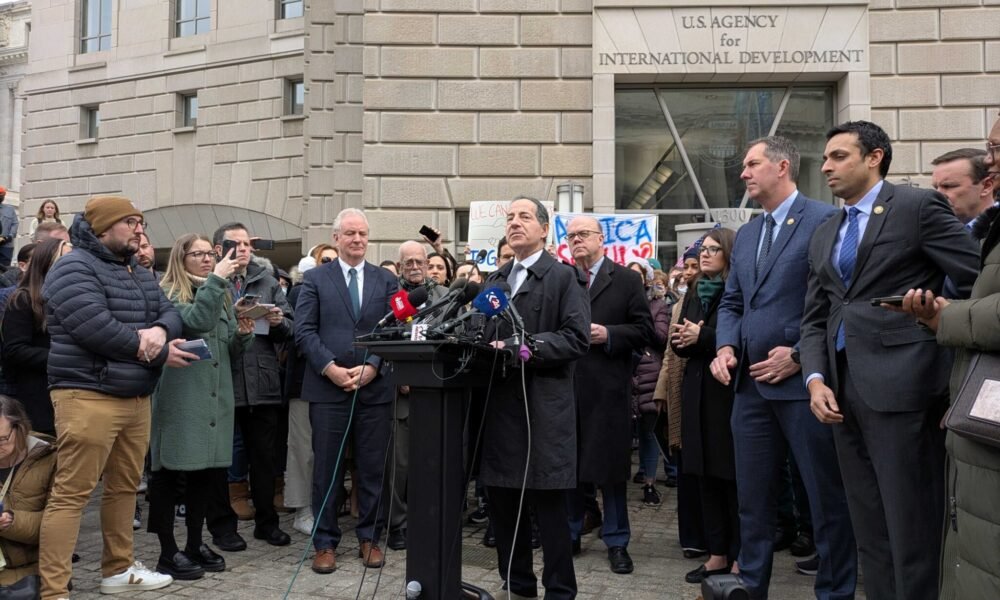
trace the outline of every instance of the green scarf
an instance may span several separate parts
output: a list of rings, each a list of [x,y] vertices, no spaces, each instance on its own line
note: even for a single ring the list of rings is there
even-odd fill
[[[712,303],[721,293],[726,283],[720,274],[714,277],[703,277],[698,280],[697,285],[697,294],[702,305],[703,311],[707,312]]]

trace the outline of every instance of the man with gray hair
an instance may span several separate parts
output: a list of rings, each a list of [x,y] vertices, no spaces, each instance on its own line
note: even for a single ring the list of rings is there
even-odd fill
[[[296,306],[295,339],[300,351],[307,361],[302,387],[302,398],[309,403],[314,458],[313,481],[313,509],[316,525],[313,541],[316,552],[312,565],[313,572],[328,574],[336,569],[336,551],[342,536],[337,520],[344,470],[342,451],[345,436],[352,436],[359,494],[359,516],[355,531],[363,564],[371,568],[381,568],[384,558],[377,541],[384,527],[386,502],[383,494],[384,457],[391,433],[392,395],[388,380],[382,373],[380,357],[354,347],[355,337],[372,331],[383,316],[390,311],[390,298],[398,289],[397,281],[390,272],[366,261],[369,233],[368,222],[364,212],[349,207],[340,212],[334,222],[332,237],[340,257],[306,272]],[[336,493],[327,496],[331,486]]]
[[[406,549],[408,460],[409,434],[408,420],[409,412],[409,386],[404,385],[396,388],[396,399],[393,410],[394,414],[394,458],[392,472],[392,487],[389,529],[387,544],[393,550]],[[446,294],[447,289],[428,277],[428,257],[426,249],[422,243],[411,240],[402,243],[399,249],[399,266],[401,273],[398,279],[399,286],[408,292],[420,287],[425,287],[428,291],[428,303],[432,303]]]

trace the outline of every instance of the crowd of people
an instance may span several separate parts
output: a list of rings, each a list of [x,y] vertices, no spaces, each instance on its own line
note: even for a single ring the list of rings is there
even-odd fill
[[[686,582],[733,574],[754,600],[767,598],[774,553],[789,548],[823,600],[854,598],[860,569],[872,599],[968,599],[1000,596],[1000,571],[995,562],[1000,513],[989,500],[1000,494],[1000,452],[995,445],[943,430],[942,418],[964,379],[972,353],[1000,350],[1000,220],[993,179],[1000,169],[1000,120],[992,130],[985,150],[959,149],[936,158],[932,191],[885,182],[892,155],[890,140],[879,126],[858,120],[828,131],[822,171],[843,209],[808,198],[797,189],[800,155],[790,140],[774,135],[749,142],[740,176],[762,213],[738,230],[712,228],[669,269],[640,258],[622,266],[605,257],[602,225],[591,216],[575,216],[566,228],[573,265],[560,262],[547,244],[550,214],[539,200],[519,196],[510,205],[495,272],[483,274],[475,260],[456,261],[437,235],[402,243],[397,260],[368,262],[369,225],[364,211],[347,208],[336,217],[331,244],[318,244],[287,273],[254,253],[255,233],[239,222],[177,238],[161,273],[140,211],[124,196],[94,196],[68,229],[53,201],[43,203],[13,267],[1,277],[0,382],[0,585],[36,588],[44,600],[69,598],[74,550],[85,505],[101,483],[102,593],[137,593],[227,569],[223,553],[246,550],[237,521],[254,520],[253,538],[280,547],[292,540],[279,526],[279,512],[294,511],[293,529],[311,538],[313,572],[336,571],[343,515],[354,515],[359,558],[368,569],[384,565],[388,549],[406,549],[410,386],[391,379],[386,361],[353,345],[358,335],[375,329],[399,289],[434,303],[456,279],[507,286],[523,322],[488,320],[484,334],[495,348],[520,347],[529,335],[531,350],[513,376],[497,377],[472,392],[467,421],[467,471],[476,484],[466,518],[485,527],[484,545],[495,547],[503,588],[523,598],[539,595],[532,550],[542,547],[544,596],[555,600],[577,596],[574,557],[583,551],[581,537],[599,529],[612,573],[632,573],[629,481],[639,486],[644,505],[660,505],[657,471],[676,489],[679,547],[695,564]],[[160,555],[152,570],[133,558],[133,530],[142,526],[137,494],[142,487],[149,501],[148,528],[159,539]],[[173,523],[179,515],[186,525],[184,545],[179,547]]]

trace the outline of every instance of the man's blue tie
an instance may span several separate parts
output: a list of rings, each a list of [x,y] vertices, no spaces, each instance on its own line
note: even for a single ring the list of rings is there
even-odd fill
[[[360,299],[357,278],[357,272],[355,268],[350,268],[348,272],[349,276],[349,281],[348,288],[351,300],[355,320],[360,319]]]
[[[773,241],[773,234],[775,221],[772,215],[766,214],[764,220],[765,224],[761,249],[758,256],[756,266],[756,270],[755,274],[759,276],[762,267],[771,249]]]
[[[855,207],[851,207],[848,211],[848,225],[842,243],[838,260],[838,265],[845,288],[850,286],[851,281],[857,258],[857,249],[859,242],[858,214],[862,211]],[[844,325],[842,321],[838,329],[836,341],[836,351],[843,351],[846,345]]]

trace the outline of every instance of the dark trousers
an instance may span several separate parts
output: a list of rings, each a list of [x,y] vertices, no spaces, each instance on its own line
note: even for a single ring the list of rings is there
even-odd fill
[[[228,503],[228,496],[226,467],[192,471],[180,471],[161,469],[153,472],[148,485],[149,512],[148,519],[148,532],[157,533],[161,541],[161,555],[170,556],[177,550],[174,534],[175,503],[182,499],[186,507],[186,524],[188,535],[185,548],[196,552],[202,542],[202,528],[209,504]],[[182,477],[186,481],[182,491],[178,488]]]
[[[945,405],[945,400],[931,409],[905,412],[876,412],[866,405],[859,395],[844,359],[839,357],[840,389],[836,397],[845,422],[833,426],[835,443],[859,550],[866,594],[872,600],[932,600],[938,598],[939,558],[944,510],[944,432],[938,427]]]
[[[857,576],[857,552],[846,499],[838,465],[831,426],[820,423],[810,411],[808,399],[773,401],[761,397],[748,374],[742,380],[736,395],[731,422],[734,437],[742,544],[739,559],[740,573],[753,599],[767,599],[772,569],[775,528],[778,524],[778,501],[788,478],[789,449],[798,463],[814,521],[815,541],[820,562],[815,582],[816,597],[820,600],[844,600],[854,598]]]
[[[490,503],[490,512],[496,535],[499,571],[502,578],[506,578],[509,563],[511,572],[508,585],[511,592],[524,596],[533,597],[537,596],[537,579],[533,570],[531,541],[531,527],[528,515],[530,506],[536,516],[543,553],[542,583],[545,588],[545,600],[568,600],[576,597],[577,589],[572,556],[572,546],[566,510],[566,494],[573,490],[526,490],[516,540],[514,536],[517,520],[520,489],[488,486],[487,491]],[[513,551],[513,562],[509,562]]]
[[[278,473],[275,463],[279,413],[287,408],[277,405],[266,405],[250,407],[237,407],[235,411],[236,424],[242,435],[243,445],[249,462],[251,495],[255,511],[255,527],[265,533],[278,526],[278,515],[274,508],[274,480]],[[208,528],[214,537],[237,532],[237,517],[229,505],[227,489],[227,499],[224,506],[214,502],[208,505]]]
[[[623,481],[615,484],[599,486],[601,490],[604,509],[601,537],[607,547],[627,547],[630,540],[630,528],[628,516],[627,497],[627,483]],[[567,509],[572,540],[579,540],[582,532],[585,512],[588,512],[586,484],[580,484],[579,488],[567,492]],[[596,497],[594,502],[596,506]]]
[[[734,481],[708,476],[698,476],[700,488],[705,532],[709,554],[726,556],[729,562],[735,561],[739,553],[740,543],[739,515],[736,484]]]
[[[388,492],[390,483],[392,452],[390,445],[393,414],[391,403],[365,404],[358,402],[355,407],[350,430],[354,461],[357,468],[359,516],[355,531],[358,539],[377,542],[384,527],[390,501]],[[345,499],[338,497],[342,488],[345,463],[341,449],[350,416],[351,402],[310,402],[310,411],[314,458],[312,508],[318,524],[313,541],[316,550],[337,548],[342,538],[342,532],[338,524],[337,509]]]
[[[672,455],[675,459],[677,468],[677,510],[679,542],[683,549],[707,551],[707,543],[704,530],[704,521],[698,476],[683,473],[683,450],[675,449]]]

